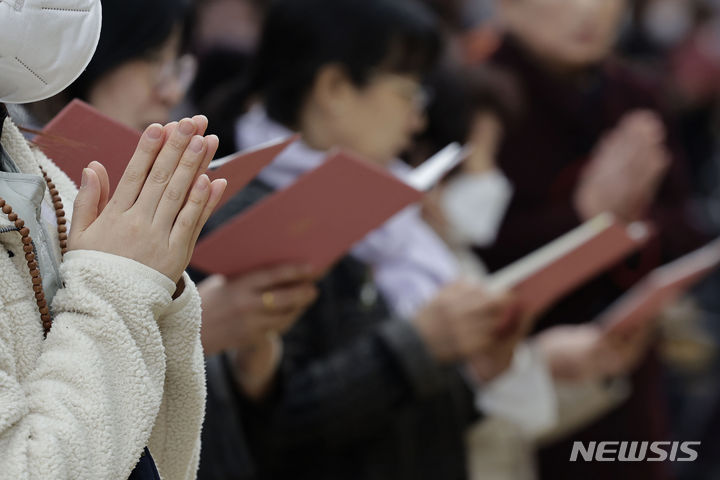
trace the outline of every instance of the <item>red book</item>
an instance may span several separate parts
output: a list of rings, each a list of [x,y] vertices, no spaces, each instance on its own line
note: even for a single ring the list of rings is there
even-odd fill
[[[212,233],[198,244],[191,263],[194,267],[207,272],[234,276],[260,268],[288,262],[303,262],[311,264],[319,272],[324,271],[367,234],[380,226],[401,209],[421,199],[423,194],[395,177],[387,170],[343,152],[338,152],[330,156],[321,166],[299,178],[295,183],[265,199]]]
[[[141,133],[104,115],[86,103],[79,100],[74,100],[42,129],[42,134],[35,137],[34,141],[48,158],[52,160],[79,186],[83,169],[93,161],[99,161],[106,169],[109,176],[111,193],[113,192],[133,154],[140,139]]]
[[[653,231],[648,225],[639,222],[628,225],[618,221],[611,214],[603,214],[589,221],[560,238],[492,275],[487,283],[490,291],[511,291],[515,293],[520,310],[526,314],[540,314],[561,298],[602,272],[613,266],[646,243]]]
[[[115,190],[140,140],[141,133],[101,113],[91,106],[79,100],[73,100],[43,129],[43,133],[33,140],[46,155],[51,159],[78,185],[80,184],[82,171],[91,161],[98,161],[104,165],[108,173],[111,193]],[[228,179],[228,186],[221,201],[222,205],[241,189],[291,143],[298,139],[297,135],[284,139],[277,140],[212,162],[216,168],[208,173],[211,179],[224,178]]]
[[[294,135],[287,138],[275,140],[241,152],[213,161],[210,166],[211,170],[207,173],[211,180],[222,178],[228,179],[228,185],[218,205],[218,209],[241,190],[263,169],[267,166],[290,145],[299,139],[299,135]]]
[[[656,318],[670,303],[676,300],[679,296],[720,266],[720,239],[715,241],[677,260],[656,269],[617,301],[600,316],[597,321],[606,326],[608,334],[626,332]]]

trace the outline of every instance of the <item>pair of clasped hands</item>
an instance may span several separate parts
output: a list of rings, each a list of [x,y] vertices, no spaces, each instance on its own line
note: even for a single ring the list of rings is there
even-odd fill
[[[153,124],[146,129],[114,193],[111,198],[107,171],[99,162],[93,162],[83,171],[81,186],[75,201],[69,244],[70,250],[94,250],[129,258],[145,265],[165,275],[178,285],[177,295],[183,290],[182,275],[188,264],[202,228],[221,198],[227,184],[225,180],[210,181],[205,172],[220,143],[216,136],[203,136],[209,123],[203,115],[165,125]]]

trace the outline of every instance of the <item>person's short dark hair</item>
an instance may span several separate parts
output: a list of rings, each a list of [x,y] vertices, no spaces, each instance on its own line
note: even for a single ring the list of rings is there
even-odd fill
[[[319,72],[323,67],[334,64],[344,69],[351,81],[360,86],[364,85],[374,73],[388,72],[424,76],[432,69],[440,55],[442,42],[436,18],[415,0],[274,0],[268,9],[257,53],[251,67],[248,92],[258,96],[262,99],[271,118],[290,127],[296,127],[302,106]]]
[[[428,81],[429,88],[433,91],[433,99],[428,108],[428,125],[426,131],[421,135],[421,139],[428,142],[435,151],[452,142],[465,143],[468,139],[473,119],[476,114],[484,112],[496,115],[505,126],[514,122],[519,114],[520,100],[517,88],[512,78],[503,71],[489,66],[446,65],[435,71]]]
[[[190,0],[102,0],[103,17],[101,35],[96,52],[86,70],[67,90],[67,98],[80,98],[86,100],[90,90],[99,79],[107,73],[126,62],[150,55],[165,43],[176,28],[182,28],[191,10]]]

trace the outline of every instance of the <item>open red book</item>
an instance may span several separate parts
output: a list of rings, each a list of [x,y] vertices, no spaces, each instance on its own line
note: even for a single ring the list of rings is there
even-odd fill
[[[652,229],[646,224],[638,222],[628,225],[618,221],[611,214],[603,214],[587,222],[574,230],[492,275],[487,284],[489,291],[512,291],[516,296],[520,311],[524,314],[540,314],[557,301],[597,275],[610,268],[644,245],[652,234]]]
[[[241,190],[262,170],[290,145],[299,139],[299,135],[294,135],[289,137],[272,141],[258,146],[211,162],[209,176],[211,180],[222,178],[228,179],[228,185],[223,196],[220,201],[217,208],[222,206]]]
[[[34,140],[46,156],[54,161],[76,184],[80,184],[83,169],[94,160],[104,165],[108,173],[111,192],[115,190],[140,140],[141,133],[101,113],[81,100],[74,100],[52,120]],[[297,139],[297,135],[267,143],[243,152],[237,153],[213,162],[216,168],[208,173],[211,179],[224,178],[228,179],[228,186],[221,201],[222,205],[240,190],[290,144]]]
[[[259,268],[287,262],[308,262],[319,272],[325,270],[367,234],[380,226],[401,209],[421,199],[423,194],[397,178],[385,169],[343,152],[338,152],[331,155],[322,165],[299,178],[295,183],[265,199],[209,235],[198,244],[191,263],[194,267],[207,272],[234,276]]]
[[[720,238],[698,250],[654,270],[644,279],[619,299],[600,316],[597,321],[604,325],[609,333],[621,333],[632,329],[654,319],[672,302],[698,282],[720,266]]]
[[[44,128],[41,135],[36,136],[34,141],[48,158],[52,160],[79,186],[83,169],[93,161],[99,161],[106,169],[109,176],[111,193],[114,190],[133,154],[141,137],[141,133],[104,115],[86,103],[76,99],[69,104],[52,120]]]

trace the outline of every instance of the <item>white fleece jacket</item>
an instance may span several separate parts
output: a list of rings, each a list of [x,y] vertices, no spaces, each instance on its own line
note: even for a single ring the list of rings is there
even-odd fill
[[[18,231],[0,232],[0,477],[16,480],[126,479],[130,474],[147,444],[164,480],[195,479],[198,464],[205,395],[204,363],[200,338],[200,297],[187,275],[183,294],[173,302],[174,283],[164,275],[132,260],[98,252],[74,251],[66,254],[60,270],[65,284],[53,300],[54,325],[45,341]],[[71,207],[77,192],[71,180],[37,150],[31,149],[10,119],[5,120],[1,143],[23,173],[40,174],[39,165],[44,167],[57,186],[64,203]],[[4,215],[0,215],[0,229],[13,226]],[[56,232],[52,244],[58,245]]]

